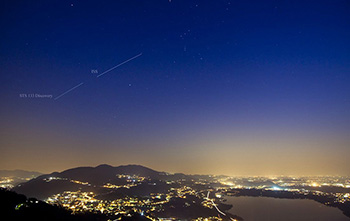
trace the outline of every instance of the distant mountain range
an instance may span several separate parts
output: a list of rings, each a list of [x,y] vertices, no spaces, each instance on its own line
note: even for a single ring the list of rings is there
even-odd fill
[[[163,172],[159,172],[143,166],[137,165],[130,165],[113,167],[109,165],[104,164],[96,167],[79,167],[66,170],[62,172],[56,172],[39,176],[27,182],[20,184],[13,188],[15,192],[40,199],[45,199],[50,196],[65,191],[75,191],[79,190],[86,191],[92,191],[96,193],[104,195],[107,197],[110,190],[102,187],[103,184],[121,185],[125,185],[134,177],[142,177],[159,185],[155,185],[152,190],[158,187],[157,191],[166,191],[164,190],[160,190],[165,181],[169,181],[183,179],[187,178],[196,179],[196,176],[192,176],[179,173],[175,174],[170,174]],[[121,195],[134,194],[149,194],[151,186],[145,184],[137,186],[137,188],[132,188],[132,194],[128,188],[122,188],[113,192],[113,194]],[[128,181],[128,175],[130,179]]]
[[[58,176],[62,178],[68,178],[88,182],[92,184],[98,185],[116,180],[116,175],[122,174],[129,175],[134,175],[153,178],[151,179],[156,179],[160,178],[160,173],[158,172],[143,166],[137,165],[120,166],[114,167],[109,165],[103,164],[96,167],[80,167],[66,170],[60,173],[54,173],[49,176]]]

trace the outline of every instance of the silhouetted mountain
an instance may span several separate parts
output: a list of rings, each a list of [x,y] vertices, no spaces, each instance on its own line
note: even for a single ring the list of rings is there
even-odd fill
[[[55,172],[50,174],[42,175],[25,183],[23,183],[12,189],[17,192],[31,197],[35,197],[39,199],[44,199],[54,194],[69,190],[70,191],[75,191],[80,189],[84,191],[92,191],[96,193],[104,193],[108,190],[99,187],[104,184],[109,183],[117,185],[127,184],[126,178],[118,178],[118,175],[136,176],[145,177],[151,180],[161,180],[164,178],[172,178],[161,173],[143,166],[137,165],[131,165],[114,167],[112,166],[103,164],[96,167],[80,167],[66,170],[62,172]],[[72,181],[88,182],[90,185],[84,185],[78,184]],[[185,177],[185,175],[181,175],[181,177]]]
[[[158,179],[160,173],[151,169],[138,165],[132,165],[113,167],[109,165],[104,164],[96,167],[80,167],[66,170],[58,174],[53,174],[62,178],[66,178],[92,183],[90,184],[99,185],[116,180],[116,175],[122,174],[129,175],[135,175],[139,176],[148,177],[152,179]]]
[[[89,192],[93,192],[99,195],[103,198],[110,198],[116,196],[142,196],[150,194],[152,192],[166,192],[170,188],[169,185],[165,185],[166,181],[172,181],[181,180],[185,183],[187,182],[191,183],[194,180],[199,180],[202,178],[207,178],[210,176],[186,175],[181,173],[171,174],[164,172],[159,172],[143,166],[137,165],[130,165],[113,167],[109,165],[104,164],[96,167],[79,167],[66,170],[62,172],[56,172],[49,174],[42,175],[29,181],[16,186],[12,190],[30,197],[35,197],[43,200],[50,196],[67,191],[75,191],[79,190]],[[120,188],[113,191],[110,189],[102,188],[103,184],[125,185],[131,182],[133,176],[146,178],[144,184],[129,188]],[[80,184],[74,181],[85,182],[85,184]],[[150,185],[147,183],[156,184],[158,185]],[[125,176],[118,176],[120,175],[127,175]]]

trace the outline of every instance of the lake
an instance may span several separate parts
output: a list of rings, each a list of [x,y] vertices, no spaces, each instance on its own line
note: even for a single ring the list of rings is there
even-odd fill
[[[302,199],[281,199],[265,197],[248,197],[244,196],[238,197],[226,196],[226,204],[232,204],[234,207],[227,212],[240,216],[246,221],[296,221],[294,220],[303,221],[311,221],[315,220],[320,221],[350,221],[350,218],[346,217],[339,209],[333,207],[329,207],[312,200]]]

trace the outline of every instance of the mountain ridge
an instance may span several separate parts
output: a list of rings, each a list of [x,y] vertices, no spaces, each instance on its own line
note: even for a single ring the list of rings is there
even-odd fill
[[[60,192],[69,190],[72,191],[82,190],[87,191],[104,192],[107,191],[101,188],[104,184],[110,183],[114,185],[125,185],[130,181],[127,181],[128,177],[142,177],[145,179],[156,180],[158,181],[165,177],[164,172],[159,172],[144,166],[134,164],[117,166],[116,167],[106,164],[101,164],[95,167],[78,167],[65,170],[61,172],[55,172],[48,174],[44,174],[26,182],[20,184],[14,187],[13,190],[21,194],[40,199],[44,199],[52,195]],[[121,176],[121,178],[117,175],[129,175],[127,176]]]

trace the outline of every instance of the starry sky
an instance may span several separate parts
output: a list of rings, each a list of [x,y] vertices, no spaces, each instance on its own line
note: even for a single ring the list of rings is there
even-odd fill
[[[350,3],[346,0],[291,1],[229,0],[175,0],[61,1],[6,1],[2,2],[0,10],[0,152],[0,169],[21,169],[45,172],[59,171],[78,166],[94,166],[105,163],[117,166],[123,164],[140,164],[161,171],[203,174],[252,175],[350,175]],[[123,62],[125,63],[99,77],[99,75]]]

